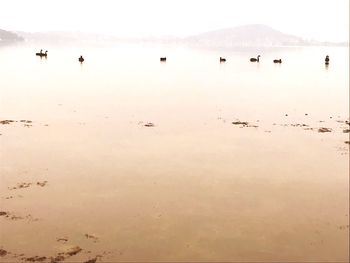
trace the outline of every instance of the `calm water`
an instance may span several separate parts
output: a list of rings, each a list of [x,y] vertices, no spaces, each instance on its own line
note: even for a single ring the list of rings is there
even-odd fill
[[[180,119],[197,117],[203,119],[225,113],[230,117],[236,114],[241,118],[266,118],[275,119],[289,112],[291,116],[306,113],[318,118],[327,118],[329,114],[347,116],[348,112],[348,48],[299,48],[239,51],[210,51],[171,47],[167,48],[161,47],[120,46],[113,48],[74,48],[50,47],[48,60],[41,60],[33,55],[37,51],[36,47],[4,47],[0,49],[1,99],[1,112],[16,117],[23,117],[24,111],[27,117],[53,120],[61,117],[62,109],[57,110],[57,103],[78,111],[83,111],[89,119],[108,114],[118,118],[122,116],[129,120],[132,114],[151,118],[155,115],[167,119]],[[250,63],[249,58],[258,54],[262,55],[260,63]],[[327,70],[324,64],[324,56],[330,54],[331,63]],[[86,62],[81,66],[76,59],[81,53],[85,56]],[[218,56],[225,56],[228,61],[223,64],[218,63]],[[168,56],[168,61],[164,64],[159,62],[159,56]],[[273,58],[283,58],[282,65],[272,63]]]
[[[114,47],[73,47],[49,46],[47,60],[34,56],[42,47],[30,45],[0,47],[0,120],[31,120],[30,127],[21,122],[0,125],[0,168],[1,210],[14,215],[19,219],[0,218],[0,248],[12,253],[0,258],[4,262],[20,260],[25,257],[39,256],[52,257],[74,246],[84,249],[66,261],[83,261],[97,256],[100,261],[190,260],[275,261],[346,261],[349,256],[349,166],[348,134],[342,131],[350,127],[343,122],[349,119],[349,56],[347,48],[281,48],[258,50],[208,50],[169,46],[118,45]],[[246,121],[255,127],[241,127],[230,123],[237,120]],[[10,190],[20,183],[33,183],[29,187]],[[317,133],[319,127],[332,128],[331,133]],[[249,57],[261,56],[260,63],[249,63]],[[326,54],[331,60],[328,68],[323,64]],[[159,56],[167,56],[167,63],[159,63]],[[282,64],[271,63],[274,58],[282,58]],[[77,60],[81,54],[86,61],[81,65]],[[220,55],[227,59],[226,63],[219,63]],[[147,122],[155,123],[155,127],[144,127]],[[47,180],[44,188],[35,184]],[[290,124],[307,125],[296,128]],[[96,237],[87,239],[86,234]]]

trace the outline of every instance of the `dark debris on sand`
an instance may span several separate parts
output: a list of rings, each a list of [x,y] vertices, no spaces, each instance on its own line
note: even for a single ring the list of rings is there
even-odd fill
[[[342,230],[349,229],[349,225],[342,225],[338,227],[341,231]]]
[[[319,133],[332,132],[332,130],[333,129],[329,128],[322,127],[318,129],[318,131]]]
[[[309,125],[305,124],[301,124],[298,123],[294,124],[290,124],[290,126],[295,127],[309,127]]]
[[[0,211],[0,216],[7,216],[8,214],[8,212],[2,211]]]
[[[50,258],[50,263],[56,263],[62,261],[81,252],[82,250],[83,249],[78,246],[77,246],[69,248],[66,252],[64,252],[58,253],[58,255]]]
[[[38,221],[40,219],[34,218],[30,214],[24,217],[15,215],[15,214],[9,212],[1,211],[0,212],[0,216],[2,216],[9,220],[14,220],[12,221],[20,220],[24,220],[24,219],[30,222],[34,221]]]
[[[1,119],[0,124],[4,125],[9,124],[16,122],[17,122],[19,121],[11,120],[2,120]],[[26,125],[24,126],[29,126],[28,124],[34,123],[30,120],[20,120],[19,122],[23,123]]]
[[[3,257],[7,255],[8,253],[6,250],[2,249],[0,249],[0,256]]]
[[[94,243],[95,241],[95,243],[98,242],[99,238],[98,240],[98,237],[95,236],[90,234],[85,234],[85,237],[88,239],[92,239]]]
[[[68,240],[68,238],[57,238],[56,240],[57,242],[61,242],[66,243]]]
[[[69,250],[65,252],[66,255],[71,256],[75,255],[82,251],[82,249],[78,246],[76,246],[69,249]]]
[[[61,255],[59,255],[55,257],[51,257],[50,263],[55,263],[65,260],[65,257]]]
[[[242,121],[244,122],[240,121],[235,121],[231,123],[234,125],[239,125],[248,126],[248,122]]]
[[[37,256],[32,256],[34,257],[24,258],[25,261],[34,262],[41,262],[46,260],[47,259],[44,255],[43,257]]]
[[[155,124],[150,122],[143,125],[146,127],[155,127]]]
[[[2,120],[1,119],[0,124],[5,125],[6,124],[10,124],[17,121],[12,120]]]
[[[44,182],[37,182],[37,185],[43,187],[47,184],[47,181],[42,181]]]
[[[9,190],[13,190],[18,189],[26,188],[30,187],[33,183],[28,183],[24,182],[22,183],[18,183],[17,186],[13,187],[8,187]],[[47,185],[48,181],[43,181],[41,182],[37,182],[36,185],[39,186],[43,187]]]
[[[12,190],[18,189],[25,188],[26,188],[30,187],[32,183],[27,183],[23,182],[25,183],[18,183],[16,187],[14,187],[10,188],[10,187],[7,189]]]
[[[233,121],[232,124],[235,125],[243,125],[239,127],[241,128],[246,127],[251,127],[256,128],[260,127],[257,125],[251,124],[246,121]]]
[[[89,260],[82,262],[85,263],[95,263],[97,260],[97,256],[96,258],[90,259]]]

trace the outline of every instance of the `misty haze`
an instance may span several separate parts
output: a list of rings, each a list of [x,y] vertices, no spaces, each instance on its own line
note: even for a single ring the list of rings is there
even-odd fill
[[[0,37],[0,262],[286,262],[349,262],[349,150],[350,142],[349,97],[349,4],[347,0],[326,1],[228,0],[207,1],[137,0],[43,1],[5,0],[1,2]]]

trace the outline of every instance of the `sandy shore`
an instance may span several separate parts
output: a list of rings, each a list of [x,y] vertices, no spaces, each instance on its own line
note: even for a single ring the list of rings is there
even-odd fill
[[[244,120],[219,116],[200,123],[177,123],[153,120],[133,120],[121,123],[114,120],[113,116],[93,122],[86,120],[72,122],[11,119],[0,121],[1,159],[1,229],[0,262],[90,262],[145,261],[290,261],[346,261],[349,256],[349,200],[348,160],[349,156],[349,120],[337,116],[317,121],[305,114],[300,122],[290,121],[291,114],[282,114],[281,121]]]

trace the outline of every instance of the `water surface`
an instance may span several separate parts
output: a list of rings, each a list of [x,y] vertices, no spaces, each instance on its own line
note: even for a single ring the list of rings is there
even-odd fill
[[[225,50],[206,50],[178,46],[118,45],[114,47],[82,47],[48,46],[48,59],[41,59],[34,54],[43,47],[28,45],[0,47],[0,120],[18,121],[0,126],[0,168],[1,210],[18,218],[1,216],[0,248],[12,253],[0,258],[4,262],[21,260],[33,256],[53,257],[77,245],[83,250],[65,261],[82,261],[98,257],[99,261],[291,261],[346,261],[349,256],[349,152],[347,126],[349,104],[348,49],[326,47]],[[249,58],[261,54],[260,63],[249,63]],[[330,55],[331,63],[327,68],[323,62],[326,55]],[[247,121],[250,125],[233,125],[232,121]],[[318,133],[320,127],[331,128],[332,132]],[[159,63],[160,56],[167,56],[167,63]],[[282,57],[282,64],[275,64],[271,61]],[[81,65],[77,58],[84,55],[85,62]],[[226,57],[227,63],[219,63],[220,56]],[[28,187],[17,187],[22,183],[33,183]],[[155,127],[143,126],[150,121]],[[43,187],[37,184],[46,181]]]

